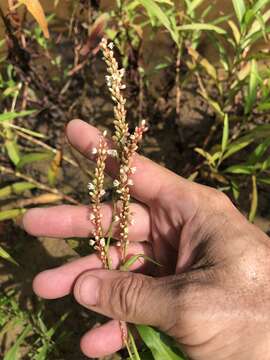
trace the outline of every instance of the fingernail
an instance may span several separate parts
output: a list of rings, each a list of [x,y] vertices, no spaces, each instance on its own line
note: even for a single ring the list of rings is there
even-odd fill
[[[94,306],[97,304],[99,295],[100,285],[100,281],[97,277],[89,276],[85,278],[84,279],[80,285],[79,291],[80,297],[81,302],[89,306]]]

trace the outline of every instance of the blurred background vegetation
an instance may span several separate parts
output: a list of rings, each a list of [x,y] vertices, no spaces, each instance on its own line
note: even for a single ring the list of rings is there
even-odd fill
[[[231,0],[226,2],[202,0],[116,0],[54,0],[40,1],[42,7],[33,9],[29,1],[2,0],[0,15],[0,219],[0,357],[5,360],[26,359],[83,359],[78,346],[80,334],[101,319],[89,315],[69,298],[51,302],[39,301],[31,293],[31,280],[38,271],[61,264],[74,257],[85,254],[89,251],[86,239],[35,239],[24,234],[16,224],[18,218],[27,208],[61,203],[88,204],[86,186],[92,174],[92,165],[70,148],[65,139],[64,128],[71,118],[81,118],[101,128],[111,128],[113,114],[104,79],[105,70],[98,47],[101,37],[106,36],[116,44],[119,59],[126,71],[128,108],[131,127],[145,117],[150,127],[143,145],[144,154],[190,180],[213,186],[227,193],[233,201],[250,220],[256,222],[266,233],[269,229],[270,145],[270,112],[269,21],[270,17],[269,0]],[[126,358],[124,353],[113,358]],[[42,8],[47,16],[43,18]]]

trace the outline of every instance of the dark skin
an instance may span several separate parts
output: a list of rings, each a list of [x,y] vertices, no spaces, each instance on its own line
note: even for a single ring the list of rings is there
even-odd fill
[[[146,253],[164,266],[153,276],[149,276],[149,268],[140,262],[133,265],[134,272],[126,273],[115,270],[111,271],[103,270],[98,256],[91,255],[60,267],[40,273],[33,281],[34,292],[43,298],[54,299],[73,293],[77,301],[84,307],[114,319],[106,324],[85,334],[81,342],[82,351],[89,357],[98,357],[115,352],[122,347],[121,332],[118,320],[123,320],[131,323],[152,325],[174,337],[193,360],[223,360],[269,359],[270,343],[270,240],[260,229],[249,223],[225,195],[211,188],[190,182],[137,154],[133,160],[137,170],[133,177],[132,195],[138,202],[132,205],[135,223],[130,229],[130,254]],[[30,233],[37,236],[43,235],[56,237],[89,236],[92,227],[88,207],[60,206],[44,209],[31,209],[23,217],[23,227]],[[67,126],[67,136],[71,144],[88,158],[92,148],[97,146],[99,134],[97,129],[79,120],[74,120]],[[103,204],[103,223],[105,230],[109,226],[112,214],[111,204]],[[119,266],[119,251],[112,246],[111,253],[114,269]],[[110,159],[106,169],[112,177],[117,173],[117,164]]]

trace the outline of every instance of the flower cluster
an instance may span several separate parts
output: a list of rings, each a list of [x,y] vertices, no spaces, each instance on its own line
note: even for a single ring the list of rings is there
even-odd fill
[[[94,226],[93,235],[93,239],[90,240],[90,245],[94,247],[99,253],[104,266],[106,269],[108,266],[108,261],[106,251],[106,243],[102,226],[102,222],[101,205],[102,199],[105,194],[104,186],[105,170],[106,161],[108,154],[108,146],[105,138],[106,136],[106,132],[104,132],[99,141],[99,145],[98,149],[93,149],[92,153],[97,156],[97,165],[95,169],[95,173],[94,178],[92,182],[88,184],[89,193],[92,204],[92,211],[90,215],[90,219]]]
[[[115,121],[114,119],[115,133],[112,139],[118,144],[124,144],[129,134],[128,125],[126,121],[126,113],[125,106],[126,100],[122,95],[121,91],[125,89],[126,85],[122,81],[125,71],[124,69],[119,69],[118,64],[114,56],[113,50],[113,43],[108,43],[104,37],[101,42],[100,46],[103,52],[104,59],[107,66],[107,70],[109,74],[106,77],[107,84],[113,100],[115,104],[114,109],[114,113]]]
[[[125,106],[126,100],[122,94],[122,91],[127,87],[121,82],[124,75],[124,69],[120,69],[112,51],[113,47],[112,43],[108,43],[106,39],[101,40],[101,47],[109,75],[106,76],[107,84],[113,100],[115,102],[114,111],[115,121],[114,119],[115,133],[112,139],[115,141],[118,152],[119,168],[119,174],[114,183],[115,190],[118,197],[118,203],[120,235],[121,259],[122,263],[125,262],[127,246],[128,246],[129,226],[131,225],[132,221],[130,210],[130,187],[134,184],[130,176],[135,173],[136,168],[132,166],[132,159],[134,154],[138,147],[138,143],[141,141],[143,134],[147,129],[145,120],[143,120],[139,126],[137,126],[133,134],[130,134],[128,124],[126,120],[126,113]]]

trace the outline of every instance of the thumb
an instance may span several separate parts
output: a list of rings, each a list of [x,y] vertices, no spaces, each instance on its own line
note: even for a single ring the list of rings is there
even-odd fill
[[[121,320],[137,324],[146,324],[158,327],[162,329],[167,329],[174,325],[175,320],[176,302],[177,298],[172,290],[172,281],[168,281],[168,278],[154,278],[140,274],[130,272],[126,272],[102,270],[94,270],[85,273],[79,277],[75,284],[74,293],[76,300],[82,305],[96,312],[117,320]]]

